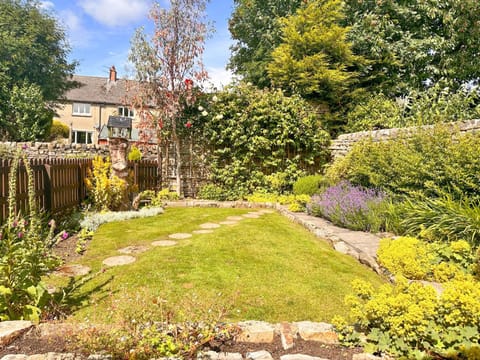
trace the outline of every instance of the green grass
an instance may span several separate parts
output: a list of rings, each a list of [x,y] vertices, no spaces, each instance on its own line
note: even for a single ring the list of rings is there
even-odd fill
[[[86,293],[111,278],[101,289],[93,292],[89,299],[74,313],[74,319],[82,321],[108,322],[120,314],[136,317],[151,311],[164,301],[171,307],[184,308],[184,313],[211,308],[229,307],[228,321],[252,319],[274,322],[303,320],[328,321],[335,315],[347,312],[343,302],[344,296],[350,292],[350,283],[355,277],[367,280],[377,285],[383,282],[374,272],[358,263],[350,257],[337,253],[325,242],[318,239],[300,226],[275,213],[263,215],[260,219],[245,219],[233,226],[224,225],[210,234],[193,235],[190,239],[180,240],[177,246],[166,248],[152,248],[147,252],[135,255],[137,259],[136,263],[109,269],[81,288],[81,292]],[[80,263],[91,266],[95,271],[102,269],[101,261],[107,257],[119,255],[116,250],[131,245],[147,245],[155,240],[166,239],[169,233],[194,231],[201,223],[223,221],[227,216],[241,214],[250,211],[243,209],[168,208],[165,213],[159,216],[102,225],[96,233]]]

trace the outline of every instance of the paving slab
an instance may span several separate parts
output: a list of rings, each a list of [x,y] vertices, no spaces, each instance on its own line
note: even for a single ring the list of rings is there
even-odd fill
[[[225,219],[235,221],[239,221],[244,219],[244,217],[240,216],[229,216]]]
[[[238,221],[230,220],[225,220],[227,221],[223,221],[219,222],[219,224],[224,225],[237,225],[238,223]]]
[[[54,274],[60,276],[65,276],[69,277],[82,276],[86,275],[91,272],[91,268],[87,266],[75,264],[71,264],[73,265],[65,265],[61,266],[55,270]]]
[[[172,240],[158,240],[160,241],[155,241],[151,243],[152,246],[157,247],[166,247],[173,246],[177,244],[177,242]]]
[[[137,254],[142,253],[148,251],[149,247],[148,246],[138,245],[132,245],[134,246],[129,246],[118,250],[118,252],[125,254]]]
[[[169,238],[179,240],[186,239],[192,237],[192,234],[188,233],[176,233],[168,235]]]
[[[212,233],[215,231],[208,229],[201,229],[199,230],[195,230],[191,232],[194,234],[207,234]]]
[[[136,257],[125,255],[120,256],[110,257],[101,262],[105,265],[110,267],[119,266],[130,264],[136,261]]]
[[[199,225],[200,228],[203,229],[215,229],[221,227],[221,225],[216,223],[208,222],[210,223],[204,223]]]

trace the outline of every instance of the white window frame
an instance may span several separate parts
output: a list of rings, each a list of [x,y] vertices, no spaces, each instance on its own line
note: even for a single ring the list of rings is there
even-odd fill
[[[134,110],[125,106],[122,106],[118,107],[118,115],[121,116],[125,117],[134,118]]]
[[[91,116],[91,104],[87,103],[73,103],[72,106],[72,115],[77,116]]]
[[[71,140],[72,144],[93,144],[93,132],[84,130],[72,130],[72,136]],[[85,133],[85,142],[78,142],[79,134],[80,133]],[[90,143],[89,141],[90,139]]]

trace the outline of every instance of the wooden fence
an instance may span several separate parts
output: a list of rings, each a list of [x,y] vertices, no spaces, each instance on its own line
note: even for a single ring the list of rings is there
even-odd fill
[[[92,165],[92,159],[31,159],[30,164],[33,174],[35,198],[39,209],[52,214],[57,214],[80,205],[87,196],[87,191],[84,181],[88,170]],[[138,162],[129,162],[129,167],[133,172],[134,181],[140,191],[157,188],[157,164],[153,161],[140,161]],[[8,192],[11,160],[0,160],[0,225],[8,217]],[[28,205],[28,179],[25,166],[21,165],[17,174],[16,209],[24,211]]]

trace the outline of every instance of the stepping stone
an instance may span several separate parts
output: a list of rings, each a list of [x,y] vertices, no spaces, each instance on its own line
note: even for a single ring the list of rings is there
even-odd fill
[[[227,221],[223,221],[218,224],[225,225],[234,225],[238,224],[238,221],[228,220]]]
[[[258,212],[260,213],[267,214],[271,214],[276,212],[273,210],[263,209]]]
[[[168,240],[162,240],[158,241],[153,241],[151,245],[155,247],[164,247],[173,246],[177,244],[177,242],[176,241]]]
[[[200,224],[199,227],[203,229],[215,229],[220,227],[220,225],[216,223],[203,223],[205,224]]]
[[[212,233],[215,231],[208,229],[202,229],[200,230],[196,230],[192,231],[192,233],[197,234],[207,234]]]
[[[229,220],[234,221],[239,221],[245,219],[241,216],[229,216],[225,219]]]
[[[260,218],[260,215],[252,213],[249,213],[241,215],[245,218],[257,219]]]
[[[188,233],[176,233],[168,235],[169,238],[179,240],[186,239],[192,237],[192,234]]]
[[[132,263],[136,261],[136,257],[126,255],[122,255],[122,256],[109,257],[102,262],[104,265],[112,267],[115,266],[119,266],[128,264]]]
[[[71,277],[87,275],[91,270],[88,266],[78,265],[65,265],[58,268],[57,269],[54,273],[55,275]]]
[[[118,252],[125,254],[135,254],[142,253],[148,250],[149,248],[146,246],[139,245],[135,245],[133,246],[129,246],[118,250]]]

